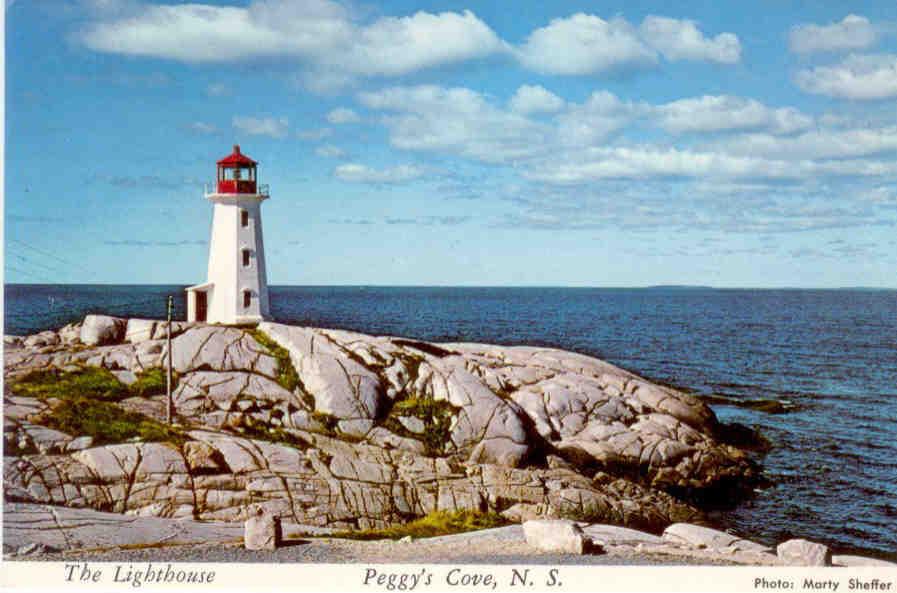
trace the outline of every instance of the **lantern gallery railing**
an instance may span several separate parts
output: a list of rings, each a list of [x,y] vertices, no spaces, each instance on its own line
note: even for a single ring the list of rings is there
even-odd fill
[[[231,193],[254,194],[269,197],[269,184],[257,184],[256,182],[244,181],[225,180],[223,181],[216,181],[209,184],[204,184],[204,194],[219,193]]]

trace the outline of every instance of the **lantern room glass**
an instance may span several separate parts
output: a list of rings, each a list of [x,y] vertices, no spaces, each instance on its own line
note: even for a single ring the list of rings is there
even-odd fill
[[[240,165],[219,165],[218,170],[218,191],[221,193],[256,193],[256,166]]]

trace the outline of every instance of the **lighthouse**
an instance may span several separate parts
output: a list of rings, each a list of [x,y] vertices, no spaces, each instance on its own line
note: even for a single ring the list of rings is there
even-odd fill
[[[257,162],[241,153],[239,145],[234,145],[232,153],[217,162],[217,178],[210,192],[208,187],[204,197],[213,204],[213,215],[206,282],[186,288],[188,321],[236,325],[254,325],[270,315],[261,218],[261,203],[269,197],[267,185],[258,184]]]

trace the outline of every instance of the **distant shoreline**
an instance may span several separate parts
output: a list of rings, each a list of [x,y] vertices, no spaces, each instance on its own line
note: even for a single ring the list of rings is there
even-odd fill
[[[270,283],[269,286],[277,288],[324,288],[427,289],[496,289],[523,290],[527,289],[550,290],[604,290],[615,291],[638,290],[661,291],[699,291],[703,290],[722,291],[836,291],[859,292],[897,292],[897,287],[881,287],[849,286],[845,287],[793,286],[731,286],[685,285],[608,286],[580,285],[455,285],[377,284],[286,284]],[[63,286],[79,287],[168,288],[186,288],[190,284],[172,283],[140,284],[136,283],[40,283],[6,282],[5,287],[40,287]]]

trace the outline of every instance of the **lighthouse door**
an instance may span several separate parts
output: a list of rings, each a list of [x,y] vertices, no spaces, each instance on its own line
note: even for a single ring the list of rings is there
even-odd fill
[[[201,322],[205,322],[207,319],[207,310],[208,306],[207,299],[207,292],[203,291],[195,291],[196,321]]]

